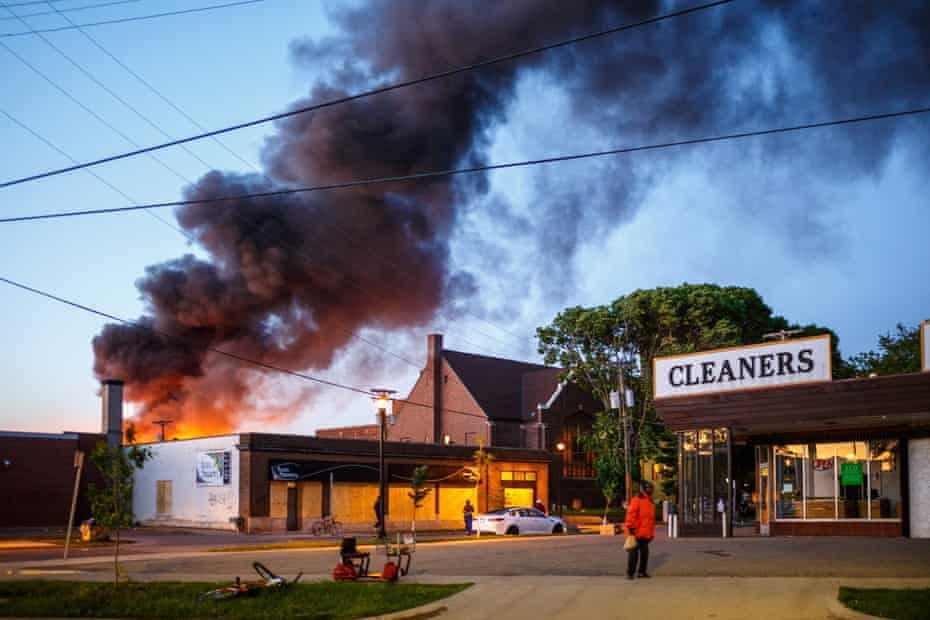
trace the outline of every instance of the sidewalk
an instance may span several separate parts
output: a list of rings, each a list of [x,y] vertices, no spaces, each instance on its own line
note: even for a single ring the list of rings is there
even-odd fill
[[[830,603],[836,600],[839,585],[866,587],[930,587],[930,579],[760,578],[677,577],[633,581],[612,577],[511,577],[503,579],[461,577],[462,581],[473,581],[475,586],[445,601],[446,610],[440,617],[444,620],[567,620],[613,619],[660,620],[743,620],[750,618],[807,620],[823,620],[835,617],[829,611]]]

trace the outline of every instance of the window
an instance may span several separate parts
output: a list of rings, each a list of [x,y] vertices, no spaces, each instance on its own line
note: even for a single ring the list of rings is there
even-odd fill
[[[537,473],[534,471],[501,471],[501,481],[520,481],[535,482],[537,479]]]
[[[853,441],[799,445],[775,446],[775,473],[774,499],[777,519],[838,520],[901,519],[901,502],[900,476],[898,464],[898,441],[893,439],[873,439],[869,441]]]
[[[160,480],[156,482],[156,513],[160,515],[166,515],[172,512],[172,480]]]
[[[594,478],[594,471],[593,464],[594,456],[592,452],[586,451],[581,447],[579,439],[587,430],[577,425],[566,424],[562,431],[562,442],[566,446],[562,452],[563,466],[563,477],[570,478]]]

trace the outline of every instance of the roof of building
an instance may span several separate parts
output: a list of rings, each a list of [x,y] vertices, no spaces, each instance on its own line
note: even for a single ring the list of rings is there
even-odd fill
[[[559,369],[536,364],[444,349],[443,356],[475,399],[489,419],[522,420],[527,418],[530,411],[535,409],[537,402],[545,402],[557,387]],[[532,373],[528,391],[524,385],[524,377]],[[531,401],[526,401],[525,394]],[[538,396],[544,392],[546,396]]]

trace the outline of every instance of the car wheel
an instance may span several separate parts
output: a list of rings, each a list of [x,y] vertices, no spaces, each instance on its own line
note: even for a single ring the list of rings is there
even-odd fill
[[[563,526],[560,524],[556,524],[553,529],[552,532],[554,534],[562,534],[563,532]]]
[[[518,535],[519,531],[517,527],[515,526],[510,526],[506,531],[507,536],[508,535]]]

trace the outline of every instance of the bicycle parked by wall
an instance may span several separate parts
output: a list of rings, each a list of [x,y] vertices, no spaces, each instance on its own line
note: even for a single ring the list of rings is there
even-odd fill
[[[338,537],[342,536],[342,525],[331,516],[326,516],[312,524],[310,528],[310,534],[318,536],[329,536]]]

